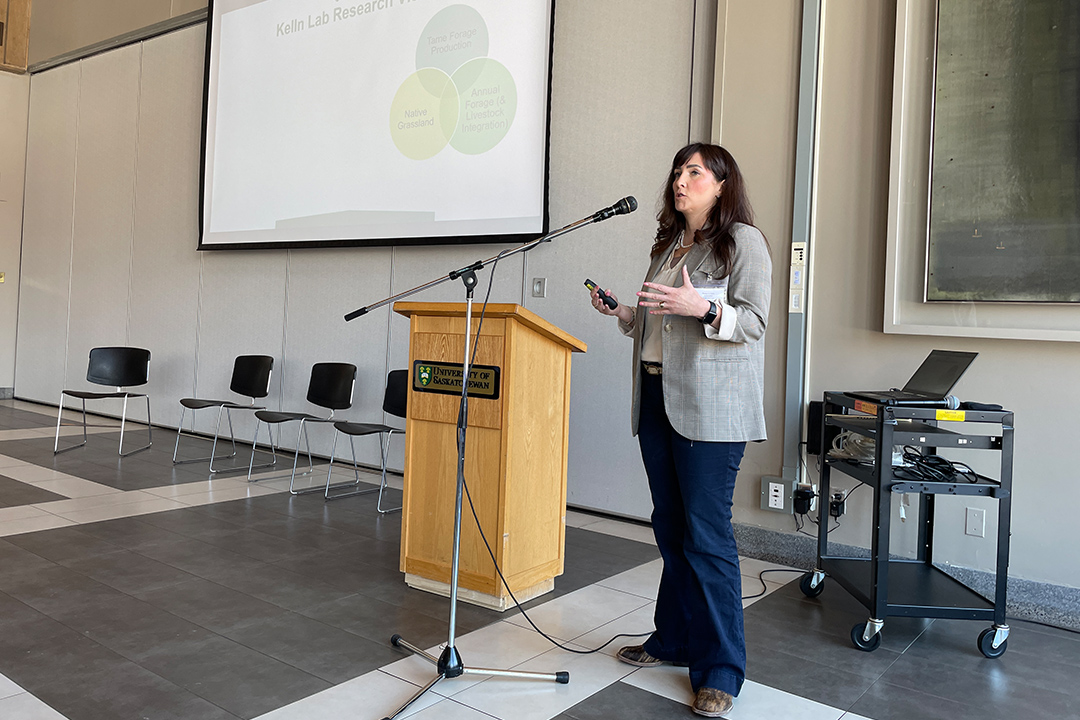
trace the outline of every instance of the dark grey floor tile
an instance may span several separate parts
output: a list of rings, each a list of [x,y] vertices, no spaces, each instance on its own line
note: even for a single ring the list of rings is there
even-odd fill
[[[566,527],[566,541],[567,555],[574,550],[579,550],[585,553],[597,551],[613,555],[618,555],[635,562],[635,566],[660,558],[658,549],[653,545],[634,541],[606,534],[592,532],[580,528]]]
[[[228,637],[244,645],[332,683],[340,683],[381,667],[400,658],[400,652],[385,642],[376,642],[346,631],[294,613],[287,613],[277,617],[248,625],[223,633]]]
[[[110,554],[64,561],[61,564],[117,590],[132,595],[174,585],[192,580],[193,576],[181,570],[131,551],[121,550]]]
[[[40,612],[51,617],[75,607],[97,601],[107,602],[125,595],[116,590],[72,570],[58,565],[42,568],[0,573],[0,590]]]
[[[187,582],[165,588],[138,594],[139,598],[152,605],[214,632],[220,633],[252,623],[280,616],[288,610],[210,581],[196,578]]]
[[[621,682],[616,682],[565,711],[560,717],[566,717],[575,720],[626,720],[644,718],[651,720],[685,720],[694,716],[688,706]]]
[[[150,542],[140,545],[136,552],[201,578],[217,581],[223,578],[232,576],[239,572],[259,569],[265,566],[263,562],[190,538],[177,535],[176,539],[167,539],[156,542]]]
[[[960,670],[942,659],[935,661],[904,655],[892,666],[882,679],[891,685],[916,690],[977,708],[988,718],[1009,718],[1022,717],[1036,707],[1043,717],[1054,718],[1080,717],[1080,694],[1070,695],[1052,688],[1035,686],[1017,674],[1009,672],[997,661],[988,659],[979,671]]]
[[[309,608],[303,612],[305,616],[385,645],[393,634],[399,634],[414,645],[425,648],[447,640],[449,628],[448,603],[446,617],[436,618],[395,605],[372,599],[362,595],[353,595],[342,599]]]
[[[805,629],[778,619],[746,614],[744,618],[746,640],[748,655],[756,647],[783,648],[784,652],[796,657],[820,663],[841,671],[873,679],[880,677],[899,657],[899,653],[882,648],[868,654],[853,647],[849,638],[841,638],[833,635]]]
[[[354,593],[271,565],[260,564],[258,567],[242,569],[213,579],[220,584],[272,604],[298,612],[313,606],[340,599]]]
[[[942,698],[923,691],[892,685],[883,681],[878,681],[848,710],[850,712],[875,720],[968,720],[989,720],[988,716],[976,706]],[[1028,714],[1019,717],[1032,718],[1037,716]],[[1017,716],[1010,715],[1015,720]]]
[[[792,655],[784,651],[784,647],[757,642],[748,642],[746,675],[749,680],[834,707],[846,709],[858,700],[874,682],[876,678],[844,671],[823,663]]]
[[[87,533],[79,526],[74,526],[23,534],[8,538],[9,542],[47,559],[58,563],[109,554],[121,551],[121,547]]]
[[[122,518],[83,525],[78,526],[80,531],[111,543],[119,547],[130,550],[137,550],[144,545],[152,545],[164,542],[174,542],[180,540],[183,536],[144,522],[144,520],[155,516],[153,514],[138,517]]]
[[[18,572],[53,566],[53,562],[14,544],[10,542],[11,538],[1,538],[0,543],[0,567],[6,573]]]
[[[33,485],[0,475],[0,507],[12,507],[67,499],[65,496],[42,489]]]
[[[330,687],[331,683],[220,636],[212,637],[164,649],[143,659],[140,663],[145,668],[242,718],[252,718]]]

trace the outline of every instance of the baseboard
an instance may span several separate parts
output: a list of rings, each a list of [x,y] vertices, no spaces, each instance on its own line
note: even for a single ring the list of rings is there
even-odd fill
[[[1071,587],[1010,577],[1008,581],[1007,604],[1006,612],[1009,617],[1080,631],[1080,589]],[[817,537],[734,523],[734,529],[740,555],[794,567],[810,569],[815,566],[817,557]],[[989,598],[994,594],[995,576],[992,572],[950,565],[936,565],[939,569],[960,581],[976,592]],[[850,557],[869,557],[869,549],[830,542],[830,552]]]

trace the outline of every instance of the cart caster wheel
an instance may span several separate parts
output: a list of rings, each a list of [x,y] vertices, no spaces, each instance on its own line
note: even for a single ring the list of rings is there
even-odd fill
[[[978,638],[978,647],[981,653],[987,658],[994,659],[1003,655],[1007,647],[1007,639],[996,648],[992,646],[995,633],[995,628],[988,628],[981,632]]]
[[[876,633],[869,641],[864,641],[863,634],[866,628],[866,623],[855,624],[851,631],[851,640],[855,648],[867,652],[871,652],[875,650],[880,646],[881,640],[881,632]]]
[[[824,589],[824,578],[818,583],[816,587],[812,586],[812,581],[815,573],[811,572],[802,576],[799,583],[800,589],[805,596],[810,598],[814,598],[820,595]]]

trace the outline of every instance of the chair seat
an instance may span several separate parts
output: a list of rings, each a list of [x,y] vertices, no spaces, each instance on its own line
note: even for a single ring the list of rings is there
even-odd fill
[[[257,406],[235,403],[231,401],[194,398],[184,398],[179,401],[184,407],[195,410],[213,407],[222,407],[232,409],[264,410],[265,406]]]
[[[301,420],[308,422],[326,422],[328,418],[319,417],[305,413],[293,412],[284,412],[264,410],[260,410],[255,413],[256,417],[263,422],[270,424]]]
[[[383,424],[361,423],[345,421],[338,421],[333,426],[339,431],[348,435],[359,436],[387,432],[399,432],[402,430]]]
[[[99,392],[89,391],[63,390],[63,394],[83,400],[92,399],[127,398],[142,397],[146,397],[145,394],[122,391],[118,392]]]

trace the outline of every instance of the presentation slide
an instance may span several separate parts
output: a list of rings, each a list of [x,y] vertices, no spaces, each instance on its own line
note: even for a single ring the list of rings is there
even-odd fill
[[[200,249],[342,244],[377,245],[525,240],[546,231],[547,130],[553,0],[472,0],[466,3],[428,0],[214,0],[209,13]]]

